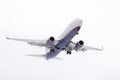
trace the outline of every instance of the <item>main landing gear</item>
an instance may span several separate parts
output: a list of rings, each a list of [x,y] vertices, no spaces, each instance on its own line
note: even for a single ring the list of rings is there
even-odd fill
[[[67,51],[67,54],[71,55],[71,51]]]
[[[50,49],[50,52],[55,52],[55,49]]]

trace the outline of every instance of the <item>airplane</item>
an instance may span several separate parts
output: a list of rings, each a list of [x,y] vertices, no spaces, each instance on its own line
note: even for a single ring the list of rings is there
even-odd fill
[[[75,43],[76,42],[71,41],[76,34],[77,36],[80,29],[81,29],[82,23],[83,21],[80,19],[78,18],[76,19],[70,23],[63,33],[60,35],[58,39],[56,39],[52,36],[50,37],[46,40],[42,40],[26,39],[22,39],[12,38],[6,37],[6,39],[10,40],[14,40],[19,41],[26,42],[30,45],[32,45],[42,47],[46,47],[47,51],[46,49],[46,54],[42,55],[39,56],[46,58],[44,59],[48,60],[53,58],[57,58],[55,57],[62,51],[66,51],[67,54],[71,54],[72,50],[79,51],[95,50],[101,51],[103,50],[103,46],[100,50],[100,48],[96,48],[87,46],[84,45],[84,41],[82,40],[79,41]],[[29,55],[32,56],[38,56],[36,55]]]

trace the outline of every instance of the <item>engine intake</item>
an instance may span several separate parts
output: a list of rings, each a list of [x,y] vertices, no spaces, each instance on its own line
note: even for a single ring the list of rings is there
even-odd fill
[[[84,45],[84,43],[81,39],[78,43],[80,45]]]
[[[50,48],[54,45],[55,39],[54,37],[50,37],[50,39],[49,37],[46,43],[48,48]]]
[[[77,50],[83,46],[84,44],[85,43],[81,40],[77,42],[75,46],[76,51]]]
[[[55,41],[55,38],[54,37],[50,37],[49,40],[51,41]]]

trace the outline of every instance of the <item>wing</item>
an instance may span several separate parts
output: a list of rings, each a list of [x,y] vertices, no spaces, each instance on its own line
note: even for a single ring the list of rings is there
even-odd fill
[[[103,45],[101,48],[97,48],[86,46],[82,46],[84,47],[79,48],[78,51],[82,51],[93,50],[102,51],[103,49]]]
[[[86,46],[82,43],[83,44],[78,43],[80,44],[76,43],[75,43],[71,41],[67,48],[64,50],[69,51],[69,50],[82,51],[93,50],[102,51],[103,50],[103,46],[100,48],[96,48],[88,46]]]
[[[31,45],[39,46],[43,47],[41,46],[46,46],[46,40],[39,40],[27,39],[22,39],[12,38],[6,37],[6,39],[11,40],[19,41],[24,42],[26,42]]]

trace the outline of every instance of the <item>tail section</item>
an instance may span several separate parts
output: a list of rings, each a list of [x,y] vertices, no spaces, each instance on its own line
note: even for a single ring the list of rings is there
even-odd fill
[[[46,55],[34,54],[27,54],[26,56],[39,57],[43,58],[47,60],[48,60],[46,57]],[[56,57],[52,59],[61,60],[62,60],[62,58]]]

